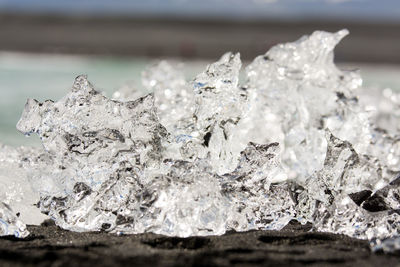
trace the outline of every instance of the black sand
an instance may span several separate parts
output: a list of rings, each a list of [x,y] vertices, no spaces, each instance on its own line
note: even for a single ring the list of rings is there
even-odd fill
[[[45,266],[120,266],[124,265],[141,266],[255,266],[259,265],[272,266],[280,266],[284,265],[297,266],[311,265],[316,266],[379,266],[386,267],[400,265],[400,256],[393,255],[375,254],[370,251],[367,241],[362,241],[344,236],[325,233],[310,233],[307,228],[292,224],[281,231],[254,231],[242,233],[229,233],[222,236],[179,238],[168,237],[152,234],[147,234],[120,236],[104,233],[77,233],[62,230],[54,225],[30,226],[31,236],[24,240],[20,240],[12,237],[0,237],[0,266],[28,266],[32,265]]]

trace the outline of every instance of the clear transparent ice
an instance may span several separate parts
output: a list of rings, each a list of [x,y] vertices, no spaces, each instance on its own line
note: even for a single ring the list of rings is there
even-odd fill
[[[62,228],[75,231],[106,231],[122,234],[152,232],[171,236],[220,235],[229,230],[244,231],[252,229],[281,229],[291,220],[313,224],[313,230],[345,234],[357,238],[370,239],[374,249],[398,248],[400,195],[398,183],[400,152],[399,123],[399,96],[394,92],[373,92],[362,90],[362,80],[357,72],[338,70],[333,61],[333,48],[349,32],[342,30],[336,33],[318,31],[295,42],[274,46],[264,55],[259,56],[243,70],[239,54],[227,53],[189,82],[175,66],[163,61],[143,72],[143,84],[151,94],[145,94],[131,87],[122,88],[110,99],[96,91],[84,75],[78,77],[67,95],[57,102],[28,100],[17,128],[24,134],[38,134],[42,141],[44,149],[37,151],[27,151],[15,168],[29,182],[38,201],[40,211],[48,215]],[[240,72],[244,71],[244,81],[239,80]],[[13,178],[6,175],[0,177],[4,180]]]

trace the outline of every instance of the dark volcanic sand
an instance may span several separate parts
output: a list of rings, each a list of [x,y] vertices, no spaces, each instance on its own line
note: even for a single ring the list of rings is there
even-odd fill
[[[307,232],[308,228],[292,224],[281,231],[254,231],[242,233],[230,233],[220,236],[180,238],[167,237],[153,234],[147,234],[120,236],[104,233],[80,233],[65,231],[53,225],[30,226],[31,235],[26,240],[20,240],[13,237],[0,237],[0,266],[32,265],[51,266],[115,266],[122,265],[145,266],[243,266],[258,265],[279,266],[283,265],[298,266],[303,265],[326,266],[340,265],[351,266],[379,266],[386,267],[400,265],[400,256],[377,254],[371,253],[367,242],[340,235]]]

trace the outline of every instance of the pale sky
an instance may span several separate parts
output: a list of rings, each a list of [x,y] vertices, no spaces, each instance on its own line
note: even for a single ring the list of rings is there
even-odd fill
[[[368,21],[376,21],[389,20],[400,21],[400,0],[67,0],[63,1],[47,0],[0,0],[0,10],[6,11],[23,12],[68,13],[83,15],[86,14],[97,14],[110,15],[121,14],[131,16],[159,16],[182,17],[207,17],[241,19],[252,19],[266,18],[287,20],[288,19],[320,18],[337,19],[341,18]]]

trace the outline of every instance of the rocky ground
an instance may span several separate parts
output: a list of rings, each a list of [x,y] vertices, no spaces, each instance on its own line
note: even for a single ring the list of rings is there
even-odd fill
[[[258,265],[275,266],[289,265],[294,266],[312,265],[317,266],[335,266],[339,265],[350,266],[395,266],[400,264],[400,256],[393,255],[375,254],[370,251],[368,242],[351,238],[341,235],[308,232],[309,228],[293,224],[280,231],[253,231],[241,233],[228,233],[222,236],[179,238],[148,234],[120,236],[104,233],[80,233],[65,231],[49,223],[40,226],[29,226],[31,234],[28,238],[22,240],[11,237],[0,237],[0,266],[28,266],[32,265],[45,266],[113,266],[131,265],[138,266],[254,266]]]

